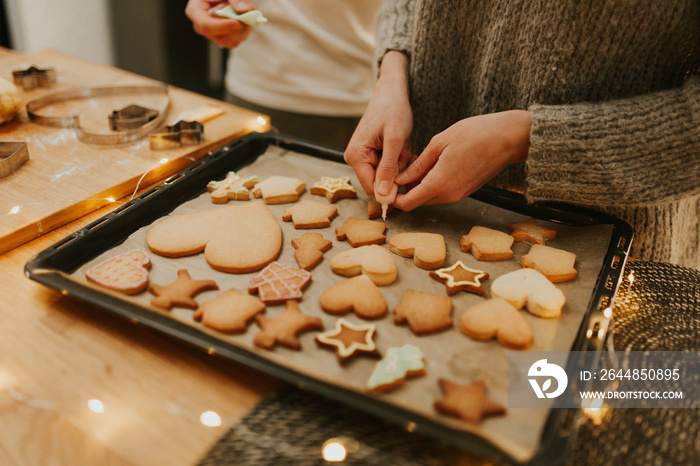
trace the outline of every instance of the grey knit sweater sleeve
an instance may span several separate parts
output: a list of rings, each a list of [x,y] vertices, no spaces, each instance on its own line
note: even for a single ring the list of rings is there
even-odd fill
[[[390,50],[397,50],[402,51],[410,56],[412,43],[413,40],[415,11],[417,0],[385,0],[380,8],[377,16],[376,33],[376,53],[377,61],[380,62],[385,53]]]
[[[528,155],[527,196],[531,201],[556,200],[582,205],[624,206],[667,202],[700,193],[700,79],[691,76],[681,88],[619,100],[599,103],[582,103],[571,105],[533,105],[528,109],[532,112],[531,147]]]

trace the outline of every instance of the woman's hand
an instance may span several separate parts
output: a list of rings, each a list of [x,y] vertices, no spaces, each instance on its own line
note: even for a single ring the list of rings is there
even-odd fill
[[[396,177],[396,182],[401,185],[417,184],[405,194],[399,194],[394,205],[402,210],[409,211],[421,205],[455,202],[471,194],[508,166],[526,160],[530,142],[529,136],[532,119],[529,112],[521,110],[514,110],[465,118],[433,137],[425,149],[406,170]]]
[[[186,16],[192,21],[195,32],[205,37],[219,46],[226,48],[234,48],[241,44],[248,36],[252,30],[252,27],[236,20],[218,17],[212,15],[211,10],[223,8],[230,4],[237,13],[244,13],[248,11],[256,9],[255,6],[246,0],[232,0],[228,1],[214,0],[189,0],[186,6],[185,11]]]
[[[408,163],[408,153],[406,147],[406,141],[411,133],[413,121],[408,95],[408,57],[400,51],[388,51],[383,58],[378,79],[371,99],[345,151],[345,161],[354,169],[365,192],[370,195],[374,195],[378,202],[392,203],[394,199],[382,199],[390,196],[396,174],[399,172],[399,167]]]

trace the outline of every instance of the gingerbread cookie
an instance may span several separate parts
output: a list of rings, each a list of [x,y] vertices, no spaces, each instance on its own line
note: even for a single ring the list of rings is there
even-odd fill
[[[511,235],[516,242],[527,242],[531,244],[544,244],[545,240],[555,238],[556,234],[555,230],[540,226],[534,218],[530,218],[524,222],[509,223],[508,228],[512,230]]]
[[[151,300],[151,305],[164,309],[171,309],[175,306],[183,307],[191,309],[197,309],[198,303],[192,298],[201,292],[208,290],[219,290],[218,285],[212,280],[192,280],[189,273],[186,269],[181,269],[176,272],[178,276],[176,280],[168,285],[164,286],[153,284],[149,285],[149,291],[157,296]]]
[[[231,200],[250,200],[250,189],[254,187],[259,181],[255,175],[244,179],[237,175],[232,171],[227,174],[226,179],[219,181],[212,181],[207,184],[207,189],[211,194],[211,199],[212,203],[223,204]]]
[[[474,226],[467,235],[462,236],[460,243],[462,252],[470,252],[479,261],[500,261],[510,259],[513,255],[511,247],[515,239],[509,234],[488,228],[479,226]]]
[[[320,233],[312,232],[307,232],[300,238],[295,238],[290,241],[295,249],[294,257],[299,267],[305,270],[310,270],[316,266],[324,257],[324,252],[328,250],[332,245],[332,241],[324,239]]]
[[[379,353],[373,338],[376,331],[376,326],[372,324],[358,325],[354,325],[343,318],[339,318],[334,329],[316,336],[316,342],[321,346],[330,347],[335,349],[340,363],[345,364],[353,357],[357,354],[378,357]]]
[[[326,204],[322,204],[314,201],[307,200],[303,200],[290,208],[286,208],[282,218],[285,221],[292,221],[296,229],[301,229],[322,228],[330,226],[331,220],[338,214],[337,207]]]
[[[461,261],[458,261],[450,267],[429,272],[431,277],[446,284],[447,295],[451,295],[461,291],[465,291],[480,295],[484,294],[481,282],[489,278],[489,274],[484,271],[472,269],[465,266]]]
[[[370,278],[374,283],[380,286],[384,286],[392,284],[397,278],[397,267],[390,253],[385,249],[377,245],[369,245],[347,250],[334,256],[331,260],[330,266],[332,271],[337,274],[342,276],[351,277],[361,274],[363,274]]]
[[[255,198],[262,198],[266,204],[279,204],[296,202],[301,194],[305,191],[306,185],[304,181],[296,178],[281,176],[272,176],[257,184],[252,191]]]
[[[471,338],[479,340],[489,340],[496,337],[500,344],[508,348],[519,350],[527,348],[532,340],[532,332],[528,324],[519,311],[512,306],[508,301],[500,298],[493,298],[481,302],[467,309],[460,318],[459,327],[462,332]]]
[[[394,253],[403,257],[413,257],[416,265],[421,268],[429,270],[437,269],[443,266],[446,256],[446,248],[444,238],[441,234],[417,232],[398,233],[392,237],[389,243],[389,249]]]
[[[369,391],[376,392],[381,392],[388,391],[397,387],[403,383],[407,378],[425,374],[425,363],[422,352],[417,347],[407,344],[401,347],[392,347],[388,349],[387,356],[378,362],[368,380],[366,386]]]
[[[394,321],[396,325],[400,325],[407,321],[411,329],[415,335],[421,335],[438,332],[452,326],[452,320],[451,316],[452,306],[452,298],[445,296],[408,289],[405,292],[399,305],[394,311]]]
[[[316,183],[310,190],[311,194],[320,195],[324,195],[332,204],[341,198],[357,198],[357,193],[355,189],[350,183],[350,178],[348,177],[333,178],[324,176],[320,181]]]
[[[386,313],[387,309],[387,304],[381,292],[373,282],[367,276],[361,275],[336,284],[324,291],[320,297],[319,302],[322,309],[331,314],[344,314],[352,310],[360,317],[367,319],[371,319],[383,317]]]
[[[277,262],[272,262],[257,275],[251,279],[248,288],[248,292],[252,294],[257,292],[263,302],[270,304],[275,304],[290,300],[300,299],[302,296],[302,290],[307,286],[311,279],[311,273],[288,265]]]
[[[520,262],[522,267],[535,269],[547,277],[551,282],[556,283],[568,281],[574,279],[578,273],[574,267],[576,258],[576,254],[566,251],[538,244],[533,245],[528,254],[522,256]]]
[[[527,308],[530,313],[539,317],[548,318],[558,317],[565,302],[565,295],[541,273],[533,269],[526,268],[507,273],[494,280],[491,286],[491,296],[499,298],[503,298],[517,309]]]
[[[319,330],[323,330],[323,324],[320,318],[301,313],[297,301],[293,300],[287,300],[285,311],[277,317],[273,318],[269,318],[262,315],[257,315],[256,320],[262,331],[254,337],[253,342],[256,346],[266,349],[272,349],[277,342],[292,349],[301,350],[301,344],[296,336],[300,332],[313,329]]]
[[[204,251],[204,256],[212,268],[220,271],[234,273],[245,273],[260,270],[275,259],[281,250],[282,236],[280,226],[270,211],[263,203],[251,202],[220,207],[169,217],[150,228],[146,236],[146,241],[149,247],[154,253],[168,257],[178,257],[191,255]]]
[[[373,244],[383,244],[386,240],[384,233],[386,227],[385,223],[377,221],[352,217],[348,217],[341,227],[336,228],[336,236],[338,240],[346,240],[354,247],[358,247]]]
[[[434,406],[436,410],[449,415],[459,417],[465,421],[474,424],[480,424],[484,416],[500,415],[505,414],[505,408],[489,399],[486,395],[486,385],[484,381],[480,380],[467,385],[461,385],[441,377],[438,381],[440,388],[443,393],[443,398],[436,400]]]
[[[131,295],[139,293],[147,287],[148,283],[148,270],[150,267],[150,259],[144,251],[138,250],[132,250],[107,259],[100,263],[86,270],[85,275],[88,280],[109,289]]]
[[[256,297],[247,294],[236,289],[231,289],[221,293],[211,300],[202,303],[193,315],[194,320],[199,321],[204,325],[208,327],[223,333],[240,333],[246,331],[248,323],[257,315],[265,310],[265,304]]]
[[[383,216],[383,211],[382,204],[373,199],[368,202],[367,210],[368,214],[368,219],[373,219],[378,218]],[[393,206],[389,205],[387,208],[387,213],[389,213],[393,210]]]

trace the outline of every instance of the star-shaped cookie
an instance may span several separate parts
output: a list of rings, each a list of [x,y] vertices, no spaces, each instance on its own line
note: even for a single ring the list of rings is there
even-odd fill
[[[177,271],[178,278],[175,281],[165,286],[153,284],[149,285],[149,291],[157,296],[151,300],[151,305],[164,309],[171,309],[176,306],[192,309],[197,309],[199,305],[192,297],[205,290],[219,290],[218,285],[212,280],[192,280],[189,273],[186,269],[181,269]]]
[[[555,238],[556,234],[556,230],[550,229],[539,225],[534,218],[530,218],[524,222],[509,223],[508,228],[512,230],[511,235],[516,242],[527,242],[531,244],[544,244],[545,240]]]
[[[278,343],[293,349],[301,349],[301,344],[296,336],[300,332],[311,329],[323,330],[323,324],[321,319],[317,317],[302,314],[299,308],[297,300],[287,300],[285,311],[277,317],[273,318],[269,318],[263,315],[257,315],[256,320],[262,331],[254,337],[253,342],[256,346],[266,349],[271,349]]]
[[[310,189],[311,194],[320,195],[325,195],[329,202],[333,203],[342,198],[357,198],[357,193],[355,189],[350,183],[350,177],[344,177],[334,178],[325,176]]]
[[[465,266],[461,261],[458,261],[450,267],[436,270],[430,272],[430,276],[441,282],[445,283],[448,295],[452,295],[460,291],[466,291],[480,295],[484,294],[481,282],[489,278],[489,274],[484,271],[471,269]]]
[[[343,318],[339,318],[334,329],[317,335],[316,340],[319,345],[335,348],[337,353],[338,359],[341,364],[345,364],[356,354],[362,354],[377,357],[379,354],[373,339],[374,334],[376,330],[376,326],[372,324],[358,325],[354,325]]]
[[[480,424],[484,416],[501,415],[505,413],[505,408],[489,399],[486,395],[486,385],[484,381],[480,380],[467,385],[461,385],[444,378],[439,378],[438,382],[443,393],[443,398],[439,399],[434,402],[435,409],[446,414],[458,417],[469,423]]]

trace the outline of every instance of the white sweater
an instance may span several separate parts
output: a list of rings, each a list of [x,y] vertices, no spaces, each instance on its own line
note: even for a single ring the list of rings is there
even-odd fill
[[[230,54],[226,78],[226,89],[236,96],[256,104],[280,110],[319,115],[340,116],[361,116],[373,91],[374,77],[372,66],[374,59],[374,20],[381,0],[253,0],[254,5],[263,12],[268,21],[253,30],[247,40]]]

